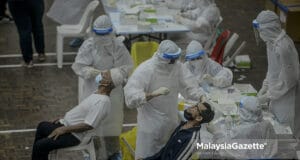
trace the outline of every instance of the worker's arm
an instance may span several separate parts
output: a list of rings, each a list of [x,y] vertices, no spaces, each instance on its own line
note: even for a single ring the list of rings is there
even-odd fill
[[[79,49],[74,63],[72,64],[72,68],[76,75],[77,75],[84,79],[92,79],[96,77],[97,75],[101,73],[101,70],[95,68],[93,65],[94,58],[91,53],[93,52],[93,39],[90,38],[90,39],[85,40],[84,42]]]
[[[84,123],[82,123],[78,124],[69,126],[64,126],[57,128],[53,131],[52,132],[48,137],[49,138],[53,138],[55,140],[61,135],[68,133],[75,132],[82,132],[93,129],[93,127],[89,125]]]
[[[140,107],[147,103],[147,101],[154,97],[148,94],[151,91],[148,91],[149,86],[151,77],[152,75],[152,70],[148,68],[152,67],[151,66],[144,63],[142,63],[133,73],[130,77],[127,83],[124,88],[124,94],[126,106],[131,109]],[[148,99],[147,97],[148,95]]]

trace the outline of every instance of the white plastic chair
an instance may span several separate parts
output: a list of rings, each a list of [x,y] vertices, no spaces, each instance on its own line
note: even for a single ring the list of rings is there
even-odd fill
[[[52,160],[59,160],[59,152],[70,151],[82,151],[82,152],[84,156],[88,155],[90,158],[90,160],[96,160],[96,153],[94,145],[93,137],[97,135],[94,133],[92,133],[85,136],[80,144],[76,146],[65,148],[60,149],[52,151],[50,155],[49,154],[49,159]]]
[[[93,14],[96,8],[99,4],[99,1],[97,0],[93,0],[95,1],[90,2],[86,8],[86,9],[81,19],[80,20],[79,24],[73,25],[62,25],[57,27],[57,40],[56,44],[57,56],[57,62],[58,68],[62,68],[63,60],[63,39],[66,37],[84,37],[87,33],[86,34],[87,29],[91,24],[93,20]]]
[[[52,160],[59,160],[59,159],[58,155],[59,156],[58,152],[69,151],[82,151],[84,155],[89,155],[90,159],[91,160],[96,160],[96,153],[95,151],[93,139],[91,139],[89,143],[85,144],[81,144],[77,146],[67,148],[56,150],[54,151]]]
[[[215,42],[214,42],[216,38],[217,34],[217,30],[221,23],[222,23],[223,19],[222,17],[219,17],[219,21],[214,28],[213,32],[211,36],[207,41],[205,45],[204,43],[204,48],[206,51],[210,51],[208,53],[212,53],[210,52],[213,48]]]
[[[227,42],[224,49],[223,60],[225,60],[225,59],[228,55],[231,50],[236,42],[238,40],[239,36],[237,33],[233,33],[233,34]]]
[[[227,60],[225,61],[223,61],[223,66],[229,66],[236,56],[240,54],[245,47],[246,45],[246,41],[243,41],[240,45],[230,57],[229,58],[229,54]]]

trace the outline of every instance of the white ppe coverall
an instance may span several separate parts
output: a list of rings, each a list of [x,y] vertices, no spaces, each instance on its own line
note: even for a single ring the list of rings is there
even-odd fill
[[[75,61],[72,66],[73,71],[79,76],[79,101],[81,101],[91,94],[97,89],[97,83],[95,83],[95,77],[103,71],[110,70],[112,80],[118,84],[124,84],[130,73],[133,67],[133,62],[129,53],[122,41],[115,38],[112,33],[112,25],[110,19],[105,15],[100,16],[94,21],[93,28],[94,33],[93,33],[92,37],[84,41],[77,54]],[[111,114],[104,120],[104,125],[103,132],[104,136],[119,136],[122,130],[123,116],[124,97],[123,92],[122,85],[117,85],[112,91],[110,95],[112,106]]]
[[[152,58],[142,63],[134,72],[129,79],[128,82],[124,88],[125,98],[126,105],[130,108],[137,108],[138,114],[137,120],[138,124],[138,130],[137,137],[135,158],[145,158],[153,155],[159,151],[165,144],[173,131],[179,123],[178,114],[178,93],[182,94],[183,96],[195,101],[199,101],[199,99],[203,94],[196,86],[195,80],[190,72],[185,68],[181,62],[177,61],[173,64],[170,64],[161,58],[158,52],[153,55]],[[161,87],[165,87],[170,90],[169,94],[156,97],[148,101],[146,99],[146,93],[151,93]]]
[[[213,86],[220,87],[227,87],[231,85],[232,83],[233,78],[233,74],[231,70],[222,66],[208,57],[206,53],[205,53],[199,57],[203,58],[191,61],[186,61],[184,64],[189,70],[196,78],[200,86],[203,81],[203,77],[204,75],[208,75],[212,77],[211,79]],[[194,54],[204,49],[202,46],[199,42],[195,41],[191,41],[186,50],[186,55],[189,55]]]
[[[212,127],[215,129],[207,129],[214,134],[214,143],[221,144],[228,143],[226,144],[231,144],[235,143],[240,144],[266,144],[263,149],[254,149],[252,146],[252,149],[233,149],[219,150],[222,158],[227,158],[232,159],[230,158],[241,159],[268,159],[273,157],[277,153],[278,149],[278,143],[276,134],[272,125],[269,121],[263,120],[263,116],[262,111],[259,105],[257,98],[249,96],[251,97],[244,97],[241,101],[242,105],[240,105],[239,116],[240,114],[240,122],[237,126],[233,126],[229,132],[228,129],[226,135],[226,128],[223,124]]]
[[[240,144],[266,144],[263,149],[236,149],[238,150],[233,149],[219,150],[220,154],[222,158],[237,159],[269,159],[275,156],[278,150],[278,142],[276,139],[277,137],[275,133],[274,129],[272,125],[269,121],[264,120],[259,122],[246,123],[242,123],[231,130],[231,134],[229,135],[224,134],[224,131],[218,133],[214,135],[214,143],[221,144],[228,143],[226,144],[231,144],[235,143]]]
[[[122,42],[115,39],[111,39],[111,43],[105,44],[95,36],[88,39],[82,45],[79,50],[72,68],[79,77],[79,87],[82,87],[82,91],[79,95],[80,102],[81,101],[91,94],[97,89],[97,85],[94,80],[97,75],[101,73],[101,71],[110,70],[114,68],[119,70],[124,76],[124,78],[127,78],[133,67],[133,63],[128,51]],[[105,121],[104,126],[104,136],[118,136],[121,132],[123,120],[123,114],[124,98],[122,86],[120,85],[113,89],[110,96],[112,104],[112,109],[111,113]],[[111,74],[112,78],[114,76],[112,72]]]
[[[300,112],[299,100],[296,100],[300,98],[299,90],[297,93],[297,88],[299,88],[299,66],[298,54],[293,42],[289,37],[284,30],[282,30],[279,18],[274,12],[268,11],[263,11],[257,16],[256,20],[259,24],[259,34],[262,40],[266,42],[267,50],[268,68],[266,77],[263,83],[263,87],[259,93],[259,96],[267,95],[270,99],[270,108],[280,123],[287,123],[291,126],[294,133],[299,138],[300,130],[300,120],[299,116]]]

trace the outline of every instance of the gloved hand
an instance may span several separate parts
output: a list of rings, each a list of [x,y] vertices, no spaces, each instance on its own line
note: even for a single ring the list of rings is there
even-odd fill
[[[214,79],[211,75],[207,74],[206,74],[202,76],[204,77],[202,78],[204,82],[205,81],[210,84],[213,84],[214,80]]]
[[[188,18],[190,19],[190,14],[187,12],[182,12],[181,15],[181,17]]]
[[[216,134],[218,130],[218,128],[216,127],[217,126],[211,123],[208,123],[206,127],[207,131],[211,133],[212,134]]]
[[[168,88],[164,87],[160,87],[160,88],[156,90],[151,93],[152,95],[152,96],[156,97],[157,96],[163,95],[167,95],[170,91]]]
[[[87,71],[89,72],[91,77],[95,77],[101,73],[101,71],[97,69],[92,68]]]
[[[268,91],[266,94],[265,92],[265,94],[258,97],[258,101],[260,105],[267,103],[270,101],[270,95]]]
[[[262,88],[260,89],[257,95],[257,96],[261,96],[267,93],[268,89],[268,86],[263,84]]]
[[[204,103],[207,99],[205,95],[201,95],[203,96],[200,96],[199,101],[200,99],[200,103]]]
[[[180,14],[176,14],[174,18],[175,22],[180,23],[181,23],[181,18],[182,18]]]

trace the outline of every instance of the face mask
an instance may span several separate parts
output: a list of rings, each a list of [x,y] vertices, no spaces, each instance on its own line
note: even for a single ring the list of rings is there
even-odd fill
[[[98,86],[103,78],[101,74],[100,74],[96,76],[95,79],[96,84],[98,84]]]
[[[192,61],[190,61],[190,63],[195,69],[198,63],[198,61],[196,60]]]
[[[111,34],[107,34],[109,35],[95,35],[95,39],[98,44],[101,45],[109,45],[113,43],[113,35]]]
[[[266,31],[260,31],[259,34],[260,38],[265,42],[272,41],[272,40],[271,36],[266,33]]]
[[[195,69],[200,69],[200,67],[201,67],[203,63],[203,59],[198,60],[190,61],[190,63],[193,67]]]
[[[177,60],[175,58],[174,60],[170,60],[169,64],[175,64]]]
[[[184,118],[189,121],[190,120],[194,120],[194,118],[193,118],[191,113],[187,112],[187,110],[184,110]]]

